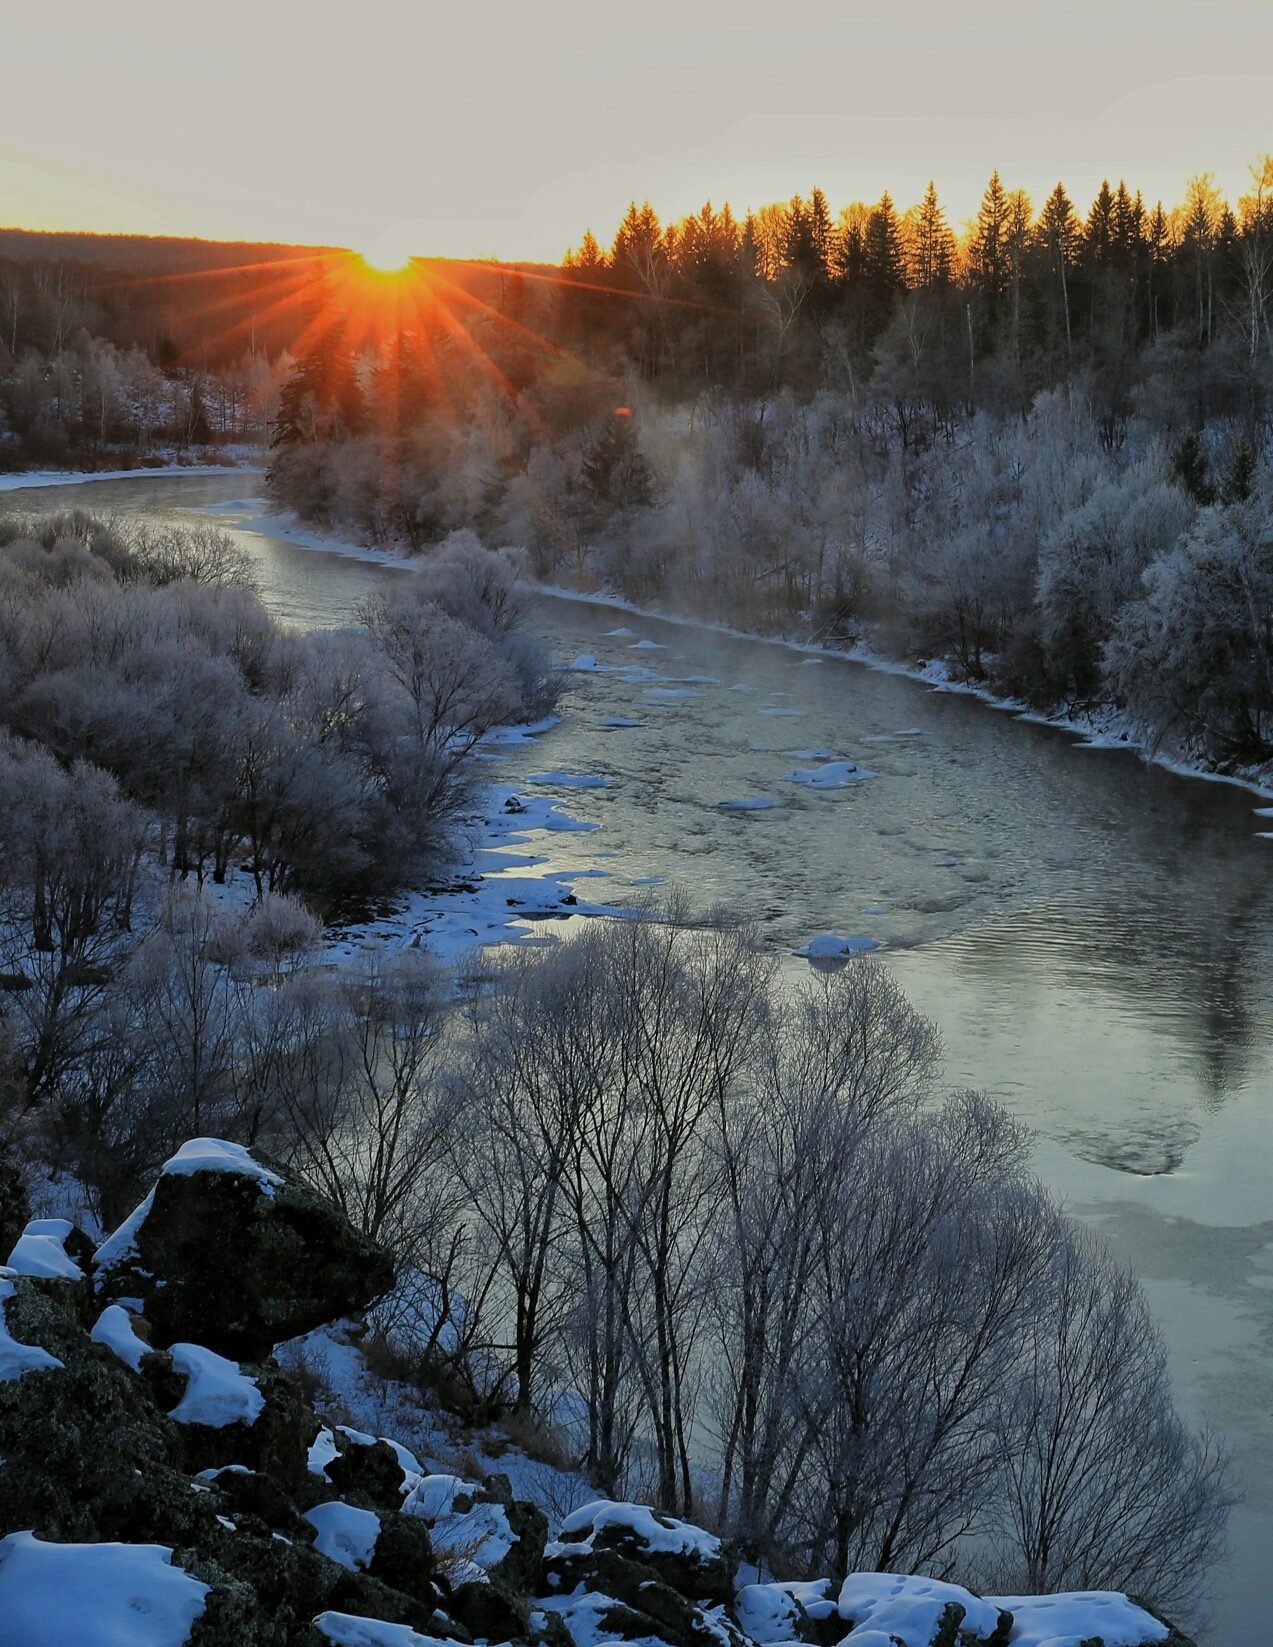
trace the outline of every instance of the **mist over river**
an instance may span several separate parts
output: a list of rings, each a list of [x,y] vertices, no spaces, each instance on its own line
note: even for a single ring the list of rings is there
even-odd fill
[[[720,901],[751,914],[796,975],[809,965],[791,952],[821,934],[867,938],[945,1038],[949,1084],[985,1088],[1037,1132],[1036,1167],[1079,1217],[1095,1222],[1143,1279],[1168,1340],[1181,1407],[1228,1435],[1248,1499],[1234,1519],[1234,1567],[1219,1579],[1212,1647],[1263,1642],[1273,1607],[1273,1049],[1273,844],[1258,796],[1232,785],[1188,779],[889,672],[574,601],[539,597],[533,623],[562,663],[589,653],[602,669],[570,673],[559,726],[489,768],[501,783],[549,772],[606,777],[608,788],[530,786],[601,829],[535,841],[556,868],[593,871],[588,897],[625,905],[660,884],[683,887],[696,907]],[[170,475],[7,493],[0,508],[126,510],[220,522],[254,555],[265,601],[283,619],[304,626],[339,626],[386,577],[410,575],[376,562],[313,550],[273,535],[253,500],[261,477],[240,471],[209,477]],[[786,778],[836,760],[872,773],[824,791]],[[741,811],[719,803],[765,797],[778,805]]]

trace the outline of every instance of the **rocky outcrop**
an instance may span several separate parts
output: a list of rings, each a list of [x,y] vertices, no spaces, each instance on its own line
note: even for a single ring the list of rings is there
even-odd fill
[[[356,1232],[338,1210],[314,1192],[256,1160],[239,1146],[203,1139],[189,1141],[165,1167],[152,1193],[95,1255],[95,1290],[103,1304],[125,1299],[139,1301],[158,1348],[186,1339],[233,1359],[256,1361],[269,1355],[274,1345],[342,1316],[358,1313],[393,1288],[394,1272],[389,1255]]]
[[[550,1544],[546,1516],[496,1473],[478,1481],[427,1472],[400,1443],[325,1423],[268,1351],[277,1337],[357,1309],[392,1284],[389,1257],[351,1230],[336,1210],[236,1146],[199,1139],[176,1155],[139,1211],[98,1250],[94,1285],[85,1244],[65,1221],[23,1222],[12,1248],[15,1267],[0,1269],[0,1641],[39,1639],[47,1616],[79,1647],[134,1640],[138,1616],[177,1619],[165,1641],[215,1647],[432,1647],[440,1640],[565,1647],[624,1641],[672,1647],[769,1647],[797,1641],[816,1647],[1002,1647],[1055,1639],[1192,1646],[1124,1595],[982,1599],[955,1585],[889,1574],[854,1574],[844,1583],[736,1584],[737,1553],[727,1540],[641,1505],[596,1501],[568,1516]]]

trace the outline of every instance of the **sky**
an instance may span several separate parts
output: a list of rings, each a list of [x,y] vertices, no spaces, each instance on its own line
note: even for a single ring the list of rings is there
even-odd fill
[[[1217,0],[1054,0],[1051,4],[828,0],[537,0],[357,0],[356,4],[165,0],[48,0],[39,8],[0,7],[0,226],[182,235],[348,246],[388,261],[411,254],[555,261],[590,227],[607,243],[629,200],[649,199],[664,220],[728,198],[738,212],[821,185],[834,206],[890,194],[905,209],[933,178],[954,224],[971,217],[992,169],[1040,203],[1059,178],[1084,208],[1106,175],[1172,204],[1193,172],[1211,171],[1235,202],[1256,155],[1273,149],[1273,4]]]

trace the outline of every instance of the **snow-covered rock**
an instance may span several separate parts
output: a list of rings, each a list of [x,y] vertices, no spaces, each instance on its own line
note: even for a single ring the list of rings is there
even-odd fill
[[[172,1549],[152,1544],[44,1542],[28,1531],[15,1532],[0,1540],[0,1640],[8,1647],[183,1647],[193,1624],[204,1611],[209,1586],[171,1564]]]
[[[65,1251],[65,1242],[75,1229],[70,1220],[54,1218],[29,1221],[13,1248],[6,1265],[20,1275],[81,1281],[85,1278],[81,1266]]]
[[[546,1548],[545,1559],[551,1566],[555,1561],[568,1570],[584,1558],[609,1550],[652,1570],[659,1580],[684,1596],[700,1602],[723,1603],[733,1602],[736,1554],[718,1538],[693,1524],[660,1514],[644,1505],[603,1501],[587,1504],[564,1519],[557,1540]]]
[[[304,1517],[316,1530],[315,1547],[323,1554],[352,1571],[365,1569],[371,1565],[380,1531],[380,1522],[376,1513],[356,1508],[337,1499],[317,1505],[306,1512]]]
[[[1147,1647],[1153,1643],[1166,1641],[1172,1633],[1168,1626],[1119,1592],[1086,1591],[1040,1596],[1008,1596],[988,1598],[989,1604],[1012,1612],[1014,1621],[1009,1639],[1010,1647],[1079,1647],[1097,1638],[1107,1647]]]
[[[151,1347],[135,1333],[129,1312],[120,1305],[109,1305],[101,1313],[92,1330],[91,1337],[94,1342],[105,1344],[117,1357],[135,1372],[140,1371],[143,1356],[151,1351]]]
[[[19,1342],[12,1337],[7,1324],[5,1303],[16,1295],[12,1271],[0,1272],[0,1382],[15,1380],[30,1372],[64,1367],[64,1363],[39,1346]]]
[[[264,1409],[265,1399],[255,1379],[242,1373],[238,1364],[196,1344],[178,1343],[169,1348],[174,1368],[189,1377],[183,1400],[169,1414],[176,1422],[218,1428],[237,1422],[253,1425]]]
[[[945,1624],[951,1642],[959,1630],[976,1642],[1005,1641],[1007,1620],[1001,1620],[1000,1608],[961,1587],[937,1580],[886,1573],[854,1573],[845,1580],[840,1592],[838,1607],[841,1617],[853,1625],[851,1639],[878,1632],[883,1642],[900,1641],[907,1647],[929,1647]]]

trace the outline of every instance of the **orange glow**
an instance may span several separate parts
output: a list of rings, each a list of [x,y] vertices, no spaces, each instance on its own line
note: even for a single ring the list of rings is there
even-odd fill
[[[405,255],[393,248],[365,251],[360,254],[362,261],[372,270],[379,274],[397,275],[405,273],[410,266],[412,259],[409,253]]]

